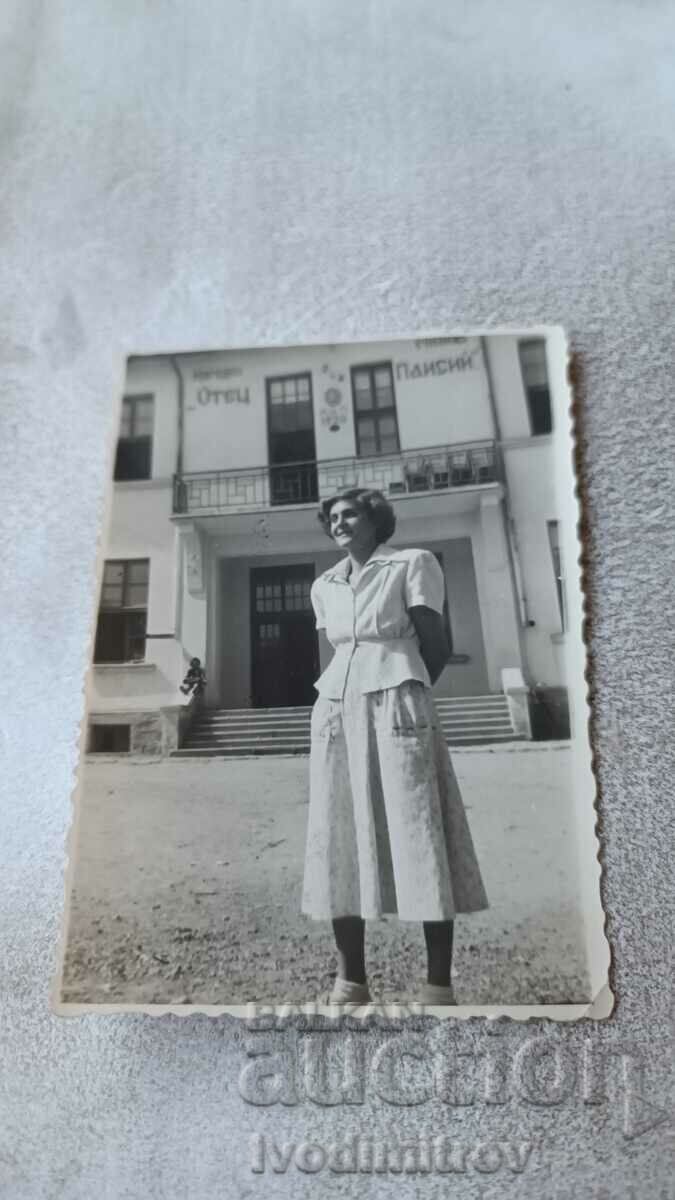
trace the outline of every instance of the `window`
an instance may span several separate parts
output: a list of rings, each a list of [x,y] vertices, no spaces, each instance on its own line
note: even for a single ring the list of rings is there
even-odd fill
[[[90,730],[90,736],[89,753],[127,753],[130,749],[130,725],[91,725]]]
[[[546,345],[544,339],[519,341],[518,345],[522,377],[525,390],[532,435],[550,434],[552,430],[552,421],[550,395],[546,359]]]
[[[145,653],[149,560],[109,560],[105,562],[94,653],[94,662],[101,663],[143,661]]]
[[[269,429],[272,434],[290,434],[313,429],[312,402],[309,373],[300,375],[268,380],[269,416]]]
[[[351,374],[357,449],[357,455],[362,456],[389,453],[397,453],[399,446],[392,367],[390,362],[351,368]]]
[[[292,611],[311,612],[311,579],[296,578],[286,578],[282,581],[280,577],[278,581],[256,584],[255,593],[255,604],[257,612],[270,612],[275,613],[284,611],[288,612]]]
[[[562,630],[565,631],[567,627],[565,587],[559,539],[559,521],[548,521],[547,526],[555,579]]]
[[[114,473],[114,479],[122,481],[131,480],[149,479],[151,475],[152,441],[154,418],[154,399],[152,395],[140,395],[136,396],[125,396],[122,403],[122,410]]]
[[[318,491],[311,379],[309,372],[296,375],[266,379],[267,399],[271,504],[288,504],[314,502],[318,497]]]

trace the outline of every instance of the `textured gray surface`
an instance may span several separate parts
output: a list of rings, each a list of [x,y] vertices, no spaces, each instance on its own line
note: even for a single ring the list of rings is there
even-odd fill
[[[559,322],[568,329],[583,366],[582,445],[587,508],[596,757],[600,783],[608,930],[615,957],[616,1013],[602,1027],[509,1027],[502,1040],[516,1046],[538,1033],[564,1045],[571,1063],[587,1036],[597,1051],[622,1043],[643,1056],[649,1101],[668,1107],[671,1040],[673,769],[673,389],[675,12],[668,3],[468,4],[292,0],[147,4],[99,0],[86,5],[9,0],[0,50],[3,264],[1,489],[3,653],[2,942],[0,1194],[14,1198],[154,1197],[372,1193],[549,1196],[653,1196],[671,1177],[672,1124],[640,1130],[658,1117],[609,1071],[609,1101],[586,1106],[577,1081],[560,1104],[540,1108],[513,1095],[504,1106],[390,1105],[369,1094],[365,1107],[249,1107],[238,1094],[243,1032],[230,1020],[123,1017],[54,1018],[47,1009],[62,899],[62,873],[93,596],[92,585],[114,410],[124,352],[391,334],[461,324]],[[245,1139],[254,1130],[290,1139],[341,1137],[357,1126],[379,1137],[449,1131],[460,1141],[542,1135],[523,1174],[408,1175],[252,1174]],[[493,1040],[477,1025],[460,1035],[480,1048]]]

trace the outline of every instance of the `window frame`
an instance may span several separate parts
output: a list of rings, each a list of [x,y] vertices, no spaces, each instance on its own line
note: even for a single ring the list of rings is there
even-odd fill
[[[87,753],[92,754],[126,754],[131,752],[131,726],[129,722],[111,723],[90,723],[89,730],[88,748]],[[118,738],[121,730],[127,735],[124,739],[127,744],[122,747],[117,746],[112,748],[99,748],[96,744],[100,736],[103,741],[106,739],[99,731],[105,731],[110,736],[114,730]],[[112,740],[115,741],[115,735],[112,735]]]
[[[145,662],[147,646],[147,623],[151,561],[149,557],[124,559],[112,558],[104,560],[97,616],[97,626],[94,641],[93,664],[124,664]],[[102,615],[111,614],[121,614],[128,616],[139,613],[145,613],[145,627],[143,635],[143,649],[141,657],[130,657],[129,648],[132,638],[139,636],[130,634],[125,623],[124,634],[124,642],[125,656],[119,659],[97,658],[96,649],[99,633],[99,622]],[[129,567],[141,563],[147,565],[147,575],[145,604],[125,604],[129,583]],[[122,584],[122,602],[118,605],[104,604],[102,599],[106,567],[120,565],[124,568]]]
[[[390,359],[371,363],[358,364],[350,366],[350,379],[352,398],[352,405],[356,452],[357,457],[369,458],[381,455],[395,455],[401,452],[400,434],[398,422],[393,363]],[[371,380],[371,399],[375,393],[375,386],[374,377],[376,370],[388,369],[391,377],[391,390],[393,401],[392,405],[386,408],[373,407],[367,410],[357,409],[356,398],[355,375],[359,373],[368,372]],[[379,448],[374,452],[364,454],[361,450],[359,428],[359,417],[365,416],[374,420],[375,430],[375,438]],[[397,445],[395,450],[382,451],[379,447],[380,441],[378,416],[393,417]]]
[[[522,385],[525,396],[530,433],[531,437],[538,437],[549,436],[553,431],[553,419],[550,382],[548,366],[548,358],[546,350],[546,338],[520,338],[517,344],[519,365]],[[543,390],[543,385],[527,385],[525,367],[523,359],[523,348],[539,344],[543,347],[546,372],[547,420],[548,429],[535,429],[535,425],[533,393]]]
[[[125,436],[118,432],[113,478],[115,482],[131,482],[149,480],[153,478],[153,461],[155,426],[155,393],[128,393],[123,396],[120,416],[119,429],[122,429],[125,405],[131,404],[130,433]],[[118,474],[118,460],[121,445],[133,445],[146,442],[148,446],[148,453],[147,474],[124,476]],[[137,420],[137,407],[140,401],[152,401],[152,433],[137,435],[134,431]]]
[[[283,384],[290,381],[307,380],[309,393],[309,408],[311,415],[311,426],[308,426],[306,432],[312,431],[315,452],[314,459],[308,461],[316,461],[316,426],[314,410],[313,383],[311,370],[306,370],[287,373],[283,375],[265,376],[265,383],[268,465],[269,467],[284,466],[284,462],[278,463],[272,461],[271,451],[272,445],[272,439],[275,433],[282,432],[272,430],[271,412],[272,404],[272,386],[279,383]]]
[[[303,370],[265,377],[265,410],[267,434],[267,464],[270,506],[284,506],[297,504],[314,503],[318,500],[318,480],[316,426],[314,406],[313,377],[311,370]],[[274,436],[283,432],[272,430],[272,388],[274,384],[283,384],[291,381],[306,380],[308,387],[308,403],[311,422],[305,430],[297,430],[293,432],[311,434],[312,456],[285,461],[273,461],[272,446]],[[296,498],[287,498],[280,486],[287,477],[293,478],[294,471],[297,484]]]

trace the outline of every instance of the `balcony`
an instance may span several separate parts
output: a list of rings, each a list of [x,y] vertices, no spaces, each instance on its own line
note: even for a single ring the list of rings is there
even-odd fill
[[[201,515],[252,512],[278,507],[313,504],[347,487],[372,487],[393,498],[416,493],[446,491],[495,483],[502,478],[497,448],[494,441],[481,441],[447,446],[437,446],[374,456],[334,459],[235,469],[185,473],[174,478],[173,512],[177,515]]]

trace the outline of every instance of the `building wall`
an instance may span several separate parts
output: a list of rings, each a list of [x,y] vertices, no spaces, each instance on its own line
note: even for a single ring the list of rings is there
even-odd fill
[[[401,448],[406,449],[495,437],[484,352],[487,358],[502,440],[530,438],[530,425],[518,353],[518,337],[497,334],[490,338],[430,339],[331,346],[283,347],[267,351],[247,350],[129,360],[125,395],[153,394],[155,400],[152,478],[169,478],[175,473],[178,437],[178,379],[172,361],[180,371],[184,386],[184,470],[190,472],[266,465],[268,455],[265,378],[308,371],[311,375],[318,459],[356,455],[350,367],[383,361],[392,363]],[[326,395],[332,388],[342,395],[336,407],[327,403]]]
[[[501,444],[516,569],[520,572],[520,593],[523,649],[530,683],[565,684],[560,645],[562,627],[547,522],[559,519],[560,515],[557,509],[556,468],[552,435],[531,435],[529,416],[518,351],[518,337],[502,335],[486,339]]]
[[[177,690],[183,674],[183,656],[176,636],[177,532],[171,520],[172,490],[169,482],[153,481],[116,484],[105,551],[105,559],[149,558],[148,613],[147,624],[148,636],[145,663],[140,669],[137,664],[93,665],[90,674],[90,708],[107,709],[127,699],[149,697],[158,705],[176,703],[181,698]]]
[[[450,690],[438,694],[467,695],[501,691],[501,668],[506,667],[523,667],[522,650],[518,626],[517,607],[510,572],[510,565],[505,536],[501,535],[501,550],[495,560],[486,547],[481,508],[477,507],[449,518],[443,510],[441,497],[434,497],[429,503],[431,511],[404,519],[397,527],[397,539],[404,545],[417,545],[441,549],[451,532],[452,539],[465,538],[470,540],[473,575],[471,581],[462,582],[462,571],[466,564],[460,562],[453,570],[451,558],[445,569],[452,620],[452,596],[461,587],[467,589],[476,624],[480,629],[480,655],[475,637],[470,637],[462,644],[466,632],[461,626],[456,630],[455,643],[458,652],[465,652],[484,665],[479,672],[457,666],[449,667],[447,676],[442,677],[437,687],[445,686],[447,677]],[[498,583],[502,598],[499,610],[495,612],[494,589]],[[501,505],[497,503],[498,523],[497,533],[501,532]],[[467,613],[466,600],[464,606],[465,622]]]
[[[235,351],[211,355],[185,356],[179,360],[185,388],[185,442],[184,469],[189,472],[265,465],[268,460],[266,378],[304,372],[311,373],[317,459],[352,457],[356,454],[350,367],[381,362],[392,362],[401,449],[492,438],[494,434],[487,377],[479,338],[469,338],[296,348],[281,348],[265,354],[258,351]],[[337,405],[328,404],[327,393],[339,391],[341,399]]]
[[[518,352],[518,338],[510,335],[499,335],[483,339],[488,362],[497,411],[500,435],[503,440],[517,438],[530,437],[530,424],[526,397]]]
[[[178,438],[178,376],[169,361],[163,358],[131,359],[128,364],[124,392],[125,396],[154,395],[154,423],[151,476],[155,480],[170,480],[176,471]]]
[[[531,683],[541,682],[549,684],[562,683],[557,645],[563,631],[547,523],[558,519],[553,471],[551,438],[539,438],[523,445],[504,448],[504,460],[507,477],[510,510],[516,529],[517,551],[522,569],[527,617],[535,624],[524,628],[525,651]]]

